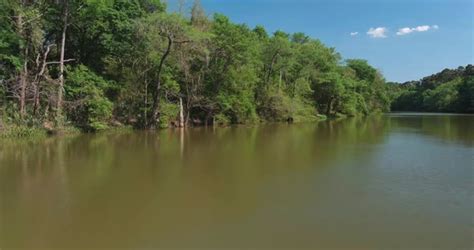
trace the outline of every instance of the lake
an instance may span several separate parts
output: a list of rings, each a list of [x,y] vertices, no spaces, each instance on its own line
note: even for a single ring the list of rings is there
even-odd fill
[[[395,113],[385,115],[306,124],[271,124],[252,127],[206,128],[144,132],[109,133],[71,137],[51,137],[39,142],[0,142],[0,247],[89,247],[162,248],[185,247],[216,248],[321,248],[410,248],[471,249],[473,245],[473,210],[474,116],[437,114]]]

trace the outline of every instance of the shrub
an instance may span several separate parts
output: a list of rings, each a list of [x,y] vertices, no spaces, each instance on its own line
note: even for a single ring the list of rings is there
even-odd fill
[[[68,71],[68,77],[65,86],[66,101],[68,102],[67,109],[67,117],[77,126],[85,130],[89,130],[94,131],[106,129],[108,126],[108,122],[112,116],[113,104],[105,95],[105,93],[111,84],[88,69],[87,67],[80,65],[81,66]]]

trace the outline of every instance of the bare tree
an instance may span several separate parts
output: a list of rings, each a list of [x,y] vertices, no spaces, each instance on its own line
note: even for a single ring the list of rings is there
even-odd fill
[[[56,114],[59,119],[62,115],[63,102],[64,88],[64,63],[66,40],[67,29],[69,24],[68,25],[69,7],[69,0],[64,0],[63,7],[63,26],[61,36],[60,54],[59,65],[59,73],[58,90],[56,108],[57,114]]]
[[[46,50],[44,52],[42,56],[42,60],[40,63],[40,54],[38,54],[36,62],[36,64],[38,71],[34,78],[32,85],[33,85],[34,89],[34,107],[33,109],[34,115],[38,114],[40,107],[40,100],[41,82],[43,79],[47,69],[47,65],[48,65],[47,59],[52,47],[55,45],[51,44],[46,46]]]
[[[184,15],[185,6],[186,4],[186,0],[178,0],[178,12],[180,15]]]
[[[18,75],[19,95],[20,116],[22,120],[26,113],[26,90],[28,70],[28,57],[29,55],[28,44],[25,44],[21,51],[21,57],[23,60],[23,64],[21,69]],[[24,26],[25,25],[24,20],[24,15],[22,11],[23,5],[25,4],[24,1],[21,1],[20,7],[16,15],[16,31],[19,36],[23,38],[26,36]]]

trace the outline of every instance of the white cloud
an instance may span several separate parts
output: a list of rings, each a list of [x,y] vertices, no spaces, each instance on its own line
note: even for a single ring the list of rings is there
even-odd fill
[[[399,29],[399,31],[395,34],[400,35],[404,35],[412,33],[414,30],[411,28],[406,27],[404,28]]]
[[[414,29],[419,32],[423,32],[428,31],[431,27],[427,25],[422,25],[424,26],[419,26]]]
[[[419,26],[412,28],[408,27],[400,28],[396,34],[400,36],[409,34],[415,32],[425,32],[430,30],[431,29],[439,29],[439,26],[437,25],[430,26],[426,25],[421,25],[423,26]]]
[[[378,27],[376,28],[370,28],[367,34],[373,38],[386,38],[387,36],[386,34],[388,30],[384,27]]]
[[[351,32],[350,35],[352,36],[356,36],[360,33],[358,32]]]

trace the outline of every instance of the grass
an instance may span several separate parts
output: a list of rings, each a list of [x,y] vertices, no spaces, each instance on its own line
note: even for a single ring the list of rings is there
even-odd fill
[[[71,126],[63,127],[59,129],[52,130],[48,130],[44,128],[21,125],[4,125],[0,127],[0,139],[5,140],[14,140],[16,139],[35,140],[47,138],[48,136],[59,135],[76,135],[82,133],[79,129]]]
[[[0,138],[3,139],[14,139],[33,138],[43,138],[47,137],[47,131],[41,128],[13,125],[9,125],[0,129]]]

